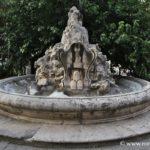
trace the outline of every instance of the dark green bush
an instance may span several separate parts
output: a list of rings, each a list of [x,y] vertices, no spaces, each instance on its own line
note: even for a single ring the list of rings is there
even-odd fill
[[[78,7],[84,16],[83,20],[84,24],[88,30],[91,43],[99,43],[102,50],[108,57],[112,61],[112,65],[116,65],[120,64],[125,70],[127,68],[132,70],[133,74],[139,77],[146,78],[150,78],[150,1],[148,0],[143,1],[137,0],[107,0],[109,1],[100,0],[63,0],[0,0],[0,46],[1,62],[4,62],[0,67],[0,72],[7,76],[11,75],[24,74],[25,66],[31,63],[32,67],[34,62],[39,57],[43,55],[46,49],[60,40],[62,33],[67,22],[67,13],[70,7],[74,5]]]

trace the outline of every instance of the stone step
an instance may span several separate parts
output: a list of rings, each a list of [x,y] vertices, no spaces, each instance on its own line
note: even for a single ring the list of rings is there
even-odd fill
[[[43,123],[43,124],[27,122],[13,119],[0,115],[0,135],[1,139],[5,138],[9,138],[17,140],[20,140],[25,143],[32,144],[39,143],[44,144],[42,143],[63,144],[69,143],[72,144],[92,143],[96,143],[114,141],[121,140],[127,138],[134,137],[145,134],[150,133],[150,111],[148,112],[143,114],[136,117],[125,120],[107,123],[96,124],[86,125],[52,125]]]
[[[36,145],[30,145],[26,143],[24,143],[13,141],[2,141],[0,138],[0,150],[71,150],[72,148],[75,150],[132,150],[149,150],[150,148],[150,134],[145,134],[147,135],[143,135],[136,137],[133,138],[116,141],[105,142],[101,143],[85,144],[80,145],[74,144],[69,145],[71,146],[64,144],[66,145],[60,145],[56,144],[55,146],[53,145],[40,145],[34,144]]]

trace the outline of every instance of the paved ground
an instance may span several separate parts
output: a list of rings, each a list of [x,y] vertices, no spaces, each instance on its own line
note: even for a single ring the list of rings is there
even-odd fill
[[[98,143],[92,146],[89,147],[91,148],[84,148],[83,144],[82,147],[83,148],[76,147],[78,148],[73,148],[66,146],[68,147],[61,146],[50,148],[50,146],[46,146],[47,148],[38,147],[25,145],[13,144],[12,142],[2,141],[0,143],[0,150],[73,150],[71,149],[76,150],[150,150],[150,134],[148,134],[136,138],[132,138],[127,140],[125,140],[114,142],[99,144]]]
[[[34,123],[17,120],[6,117],[0,115],[0,137],[6,137],[31,143],[50,143],[54,142],[61,143],[71,143],[92,142],[103,142],[122,139],[132,137],[138,136],[143,134],[150,133],[150,111],[148,112],[143,114],[136,117],[120,121],[106,123],[87,125],[53,125],[41,123]]]
[[[63,131],[56,127],[52,129],[51,125],[40,124],[28,122],[19,121],[0,115],[0,150],[68,150],[72,149],[77,150],[150,150],[150,112],[145,114],[144,114],[134,118],[129,119],[126,121],[120,121],[112,123],[101,124],[99,128],[95,126],[92,128],[94,132],[90,132],[90,135],[87,131],[91,128],[80,128],[80,130],[74,130],[67,126],[63,129]],[[57,138],[58,142],[63,139],[64,140],[68,140],[68,135],[80,141],[80,136],[78,135],[83,135],[84,131],[86,131],[86,139],[90,139],[94,135],[98,136],[104,141],[108,141],[105,139],[110,139],[116,136],[116,140],[122,137],[129,137],[132,135],[139,137],[124,140],[120,140],[113,142],[106,142],[90,144],[73,144],[74,148],[71,147],[71,145],[61,145],[56,144],[50,145],[44,142],[55,141]],[[64,133],[59,137],[60,131]],[[141,135],[143,133],[147,133],[149,134]],[[39,147],[43,145],[46,148]],[[59,134],[55,134],[58,132]]]

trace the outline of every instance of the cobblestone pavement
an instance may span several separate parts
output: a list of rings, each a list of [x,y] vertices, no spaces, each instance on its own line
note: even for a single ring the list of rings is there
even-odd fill
[[[126,140],[119,141],[106,143],[99,143],[92,145],[89,146],[91,148],[83,148],[88,146],[86,145],[82,145],[82,147],[81,149],[79,145],[78,148],[75,144],[74,146],[77,148],[74,148],[67,146],[66,147],[62,146],[56,146],[56,145],[52,147],[52,146],[45,145],[45,147],[38,147],[20,144],[16,144],[11,142],[5,141],[1,141],[0,144],[0,150],[150,150],[150,134],[148,134],[146,135],[140,136],[135,138],[131,138]]]

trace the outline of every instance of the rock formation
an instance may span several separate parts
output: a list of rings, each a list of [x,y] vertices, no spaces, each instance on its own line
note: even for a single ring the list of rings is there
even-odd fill
[[[110,73],[109,64],[105,55],[102,54],[101,50],[98,46],[98,44],[89,44],[88,32],[86,28],[82,26],[82,15],[76,7],[72,7],[68,14],[68,20],[67,25],[63,33],[62,37],[61,42],[51,47],[46,51],[44,56],[40,58],[35,62],[36,72],[36,81],[39,86],[45,86],[51,84],[69,91],[77,91],[74,93],[80,93],[80,91],[86,91],[90,89],[95,89],[101,93],[106,92],[109,88],[110,83],[108,82],[111,80]]]

